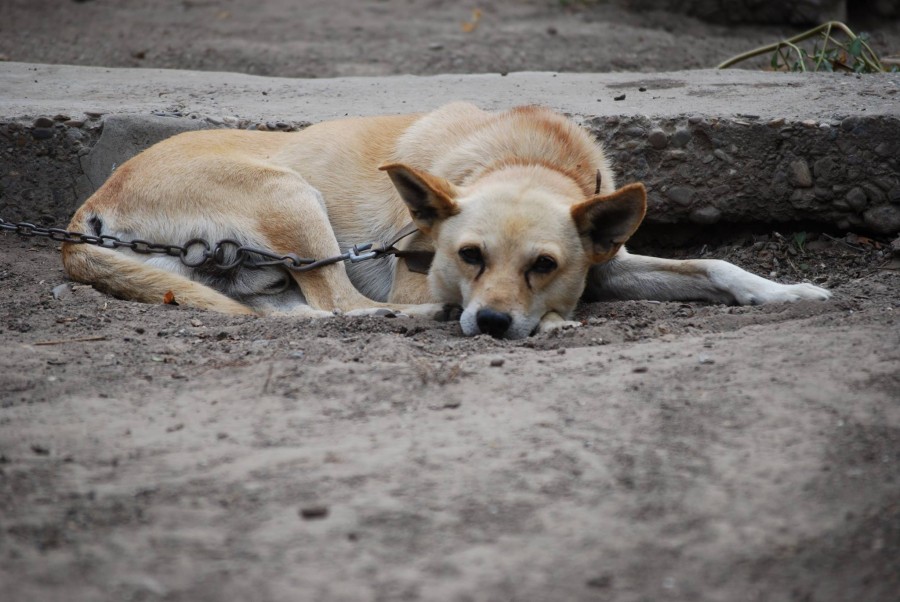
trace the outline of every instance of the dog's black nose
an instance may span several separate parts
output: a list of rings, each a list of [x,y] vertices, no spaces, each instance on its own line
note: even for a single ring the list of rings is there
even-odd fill
[[[503,336],[507,331],[511,325],[512,319],[510,315],[505,313],[499,312],[489,308],[482,308],[476,312],[476,321],[479,328],[482,333],[486,333],[496,338]]]

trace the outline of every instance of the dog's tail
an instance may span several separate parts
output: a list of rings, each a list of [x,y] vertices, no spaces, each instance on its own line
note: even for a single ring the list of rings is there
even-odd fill
[[[159,268],[134,259],[116,250],[85,244],[64,243],[62,247],[62,259],[67,273],[74,280],[92,285],[102,291],[124,299],[156,304],[173,303],[230,314],[254,314],[252,309],[203,284],[193,281],[182,275]]]

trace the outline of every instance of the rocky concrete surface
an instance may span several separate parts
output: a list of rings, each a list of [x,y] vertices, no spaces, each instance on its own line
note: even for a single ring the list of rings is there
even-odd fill
[[[199,72],[131,70],[8,64],[0,74],[0,84],[6,91],[0,105],[0,163],[5,173],[0,203],[20,205],[18,215],[48,215],[62,221],[117,166],[150,144],[179,131],[201,127],[237,127],[292,131],[311,122],[351,115],[391,114],[429,110],[450,99],[469,100],[489,110],[538,102],[574,116],[607,145],[622,181],[644,181],[650,192],[649,223],[686,222],[704,226],[713,224],[811,222],[844,230],[854,229],[889,235],[900,230],[900,75],[856,76],[777,74],[743,71],[695,71],[648,75],[531,73],[492,75],[297,80]]]

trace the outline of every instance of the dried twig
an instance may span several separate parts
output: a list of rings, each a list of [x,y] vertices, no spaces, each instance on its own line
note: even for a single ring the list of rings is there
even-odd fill
[[[92,336],[90,337],[81,337],[72,339],[58,340],[43,341],[32,343],[37,346],[61,345],[71,343],[101,341],[107,340],[107,336]]]

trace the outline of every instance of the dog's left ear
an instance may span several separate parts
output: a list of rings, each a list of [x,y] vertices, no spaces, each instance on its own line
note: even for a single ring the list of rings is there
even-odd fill
[[[592,263],[601,263],[610,260],[638,228],[646,212],[646,190],[642,183],[628,185],[606,196],[597,196],[572,207],[571,214],[579,233],[583,238]]]
[[[459,209],[454,200],[457,195],[457,191],[454,185],[445,179],[423,172],[418,171],[403,164],[387,164],[378,169],[387,172],[398,192],[407,205],[414,222],[422,233],[428,234],[437,222],[458,213]]]

